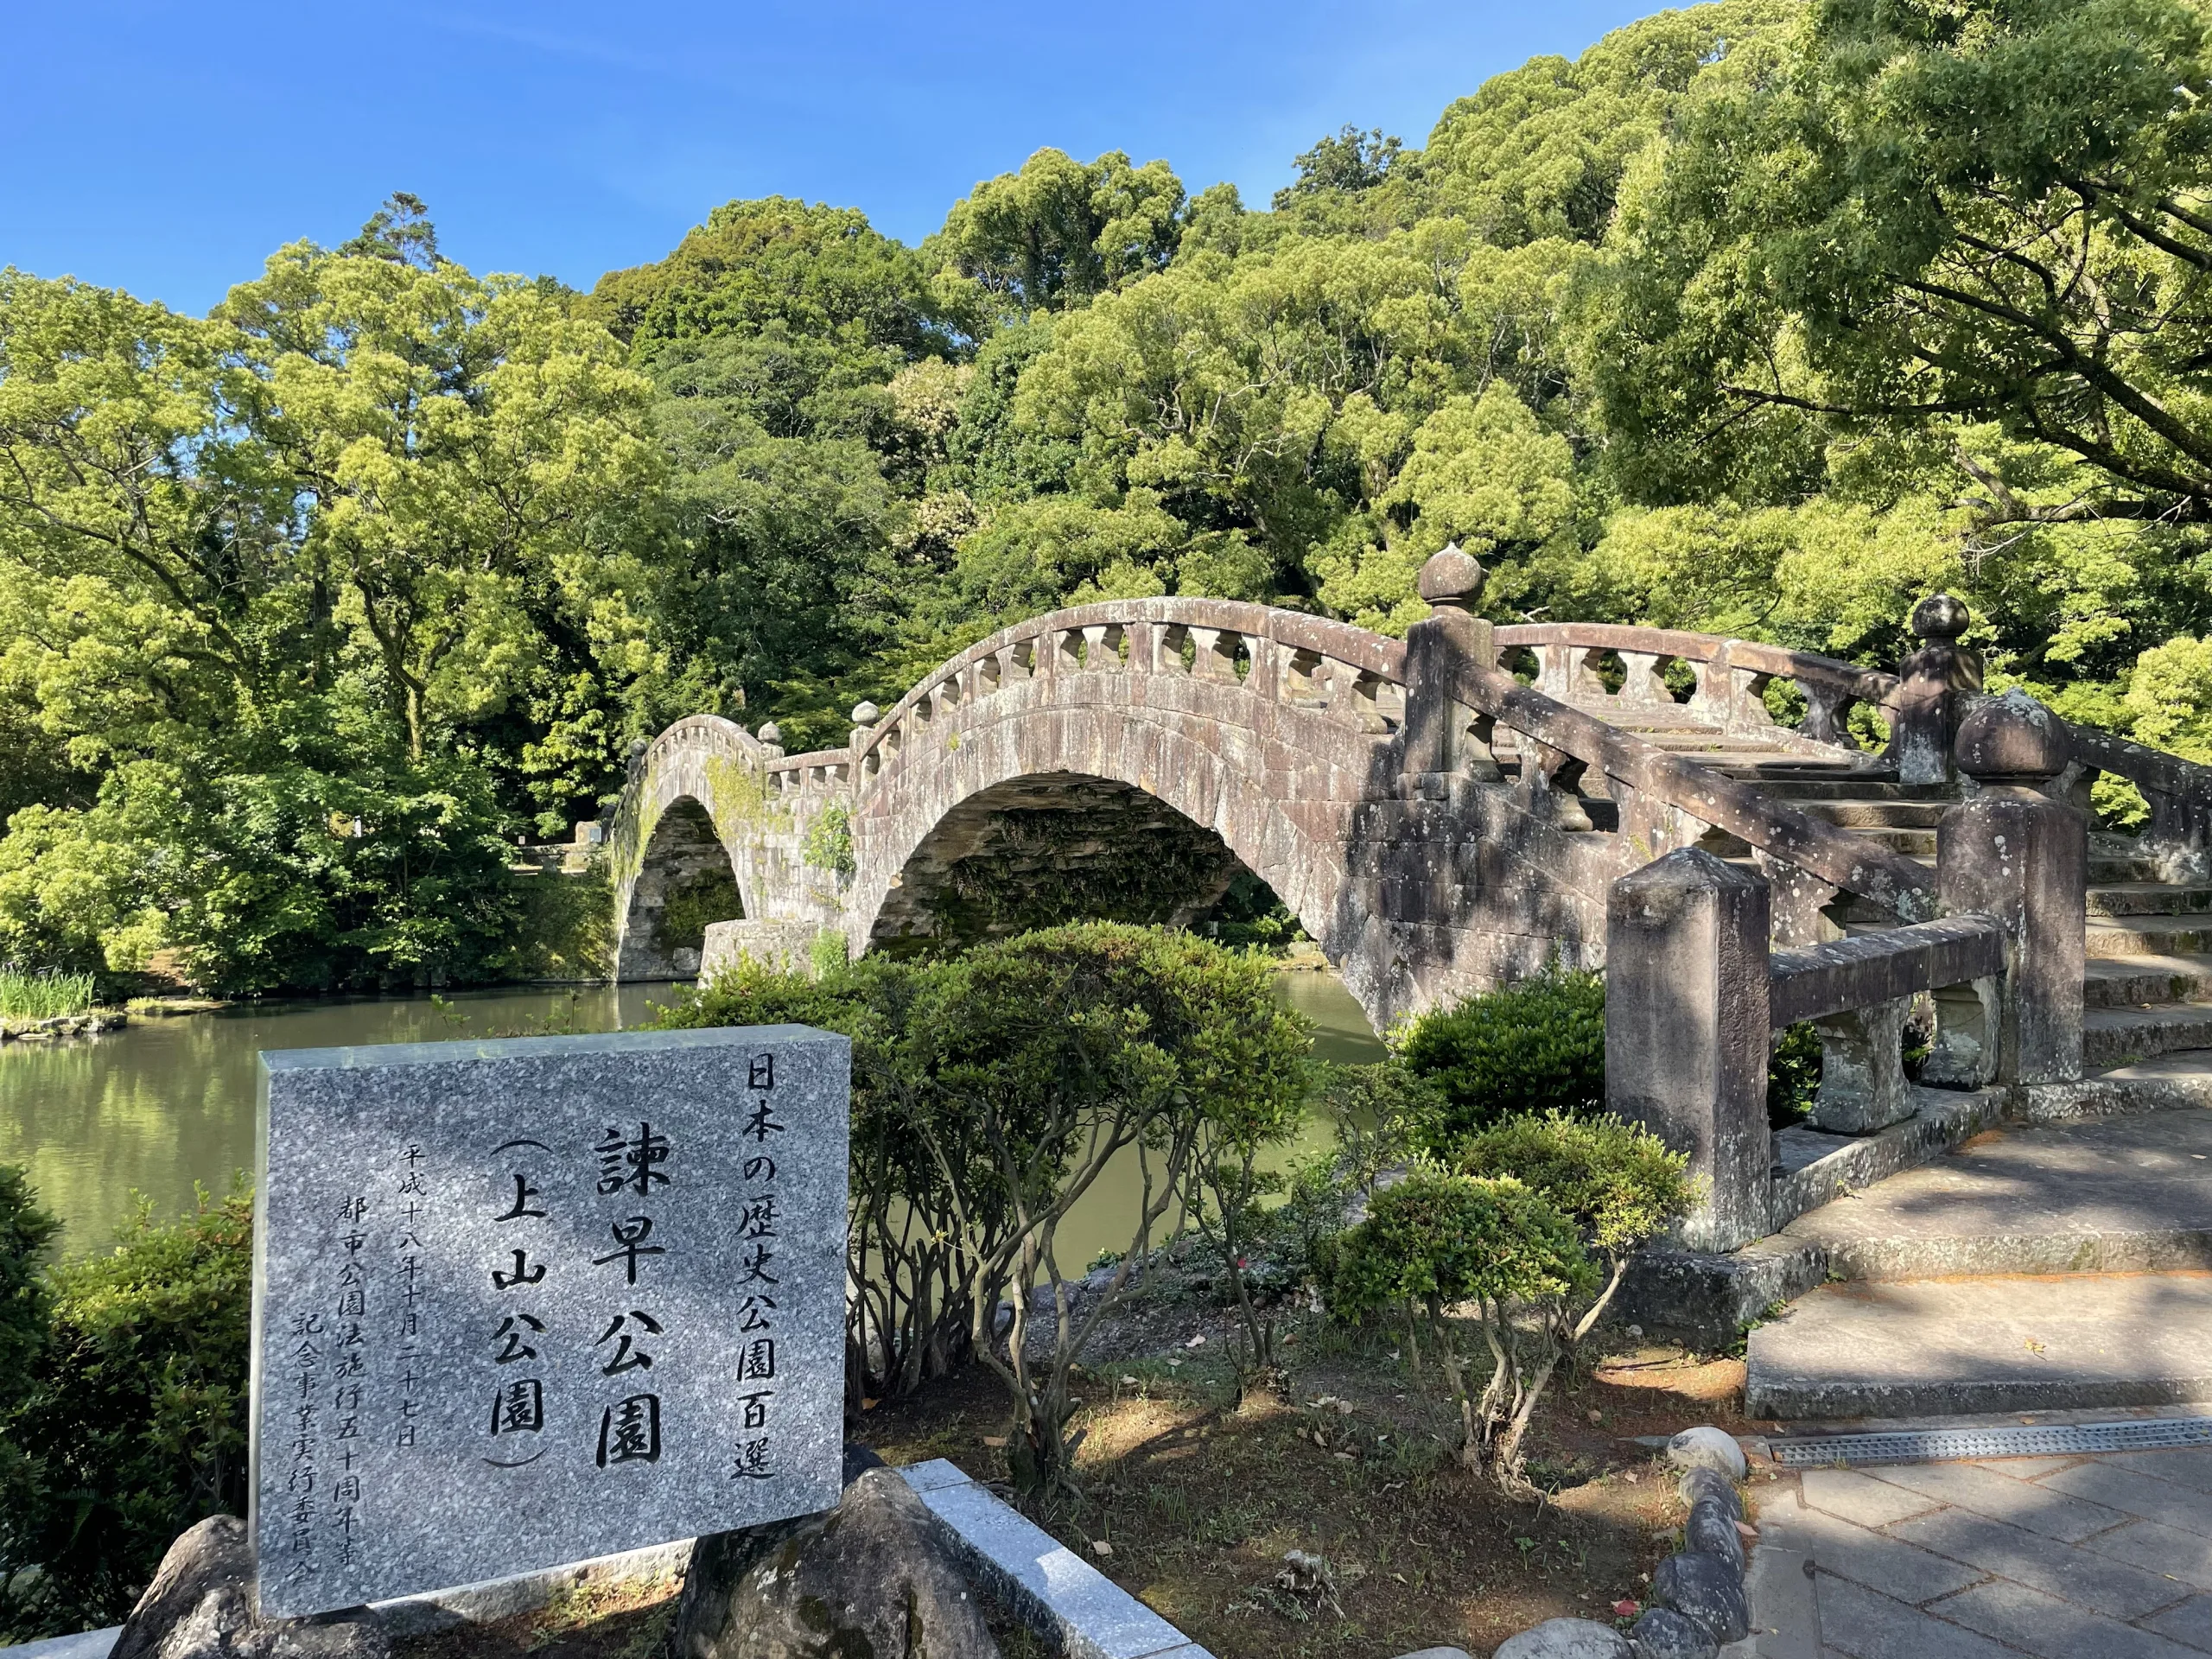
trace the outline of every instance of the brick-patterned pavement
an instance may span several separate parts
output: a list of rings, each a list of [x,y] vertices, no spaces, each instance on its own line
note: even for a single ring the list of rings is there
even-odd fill
[[[1808,1471],[1756,1487],[1762,1550],[1753,1578],[1759,1634],[1741,1650],[1770,1659],[2200,1659],[2212,1652],[2212,1447],[2099,1455]]]

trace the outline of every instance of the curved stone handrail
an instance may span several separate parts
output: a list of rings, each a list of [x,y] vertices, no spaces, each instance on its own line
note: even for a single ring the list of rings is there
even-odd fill
[[[864,795],[874,791],[918,728],[932,721],[940,709],[1024,680],[1080,672],[1185,673],[1202,679],[1242,682],[1256,694],[1331,711],[1370,735],[1394,730],[1404,685],[1404,644],[1344,623],[1243,601],[1164,597],[1093,603],[1025,620],[969,646],[926,677],[876,722],[855,731],[851,753],[828,752],[808,761],[855,764]]]
[[[1867,702],[1893,712],[1904,682],[1899,676],[1817,655],[1752,641],[1676,630],[1580,623],[1541,623],[1500,627],[1495,634],[1500,648],[1529,647],[1540,659],[1538,690],[1586,705],[1601,699],[1630,708],[1672,701],[1659,675],[1668,659],[1685,662],[1698,672],[1698,691],[1687,707],[1727,730],[1774,731],[1760,694],[1770,679],[1792,680],[1807,696],[1808,711],[1796,732],[1815,743],[1854,747],[1847,721],[1853,702]],[[2142,792],[2150,815],[2136,842],[2168,880],[2212,874],[2212,768],[2098,728],[2066,721],[2075,769],[2066,777],[2083,804],[2087,783],[2099,772],[2125,779]],[[1591,660],[1605,651],[1617,653],[1629,673],[1618,692],[1606,692]]]
[[[1553,786],[1563,763],[1541,753],[1544,748],[1628,787],[1636,793],[1736,836],[1756,849],[1837,888],[1874,900],[1909,921],[1929,920],[1936,914],[1933,874],[1910,858],[1775,799],[1701,763],[1671,753],[1525,685],[1503,670],[1462,661],[1454,676],[1453,696],[1539,745],[1529,770],[1543,770]]]
[[[1740,639],[1644,626],[1573,623],[1537,623],[1500,627],[1495,636],[1499,648],[1529,647],[1540,660],[1539,689],[1562,701],[1602,698],[1631,706],[1671,704],[1674,696],[1660,677],[1668,661],[1679,661],[1693,668],[1698,685],[1688,708],[1729,730],[1778,731],[1761,695],[1770,680],[1792,681],[1805,696],[1808,713],[1795,730],[1804,738],[1826,747],[1858,747],[1848,728],[1849,709],[1857,702],[1881,705],[1890,701],[1899,683],[1898,677],[1820,655]],[[1592,658],[1609,651],[1621,658],[1628,675],[1618,692],[1606,692],[1594,669]]]
[[[786,777],[843,781],[849,763],[861,799],[887,785],[903,755],[944,707],[988,695],[1001,685],[1045,676],[1097,672],[1178,673],[1242,683],[1254,693],[1328,711],[1359,734],[1385,736],[1402,725],[1407,676],[1405,644],[1340,622],[1244,602],[1166,597],[1090,604],[1025,620],[976,644],[938,667],[874,725],[856,729],[850,751],[824,751],[770,763]],[[1696,761],[1676,756],[1494,669],[1471,666],[1456,695],[1530,743],[1523,760],[1523,794],[1535,803],[1537,782],[1558,790],[1562,760],[1594,771],[1646,798],[1736,836],[1765,855],[1916,920],[1934,915],[1932,878],[1916,862],[1778,801]],[[1738,642],[1651,630],[1599,629],[1548,642],[1590,649],[1618,649],[1618,634],[1679,645],[1685,659],[1758,674],[1790,667],[1793,658],[1840,688],[1866,671],[1826,660],[1761,646],[1738,658],[1725,648]],[[1571,809],[1561,827],[1588,827]]]

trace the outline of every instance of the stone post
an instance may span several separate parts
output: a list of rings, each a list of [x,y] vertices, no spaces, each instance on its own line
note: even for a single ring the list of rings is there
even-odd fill
[[[1916,1109],[1902,1064],[1904,1026],[1910,1004],[1907,999],[1878,1002],[1825,1016],[1815,1021],[1822,1045],[1822,1072],[1811,1116],[1814,1127],[1835,1135],[1868,1135],[1914,1116]]]
[[[2006,931],[2006,969],[1999,999],[1994,1077],[2004,1083],[2047,1083],[2075,1080],[2082,1075],[2087,829],[2078,811],[2041,793],[2037,786],[2062,771],[2071,752],[2064,726],[2052,712],[2018,689],[1979,703],[1960,725],[1955,747],[1958,768],[1981,786],[1974,796],[1944,813],[1938,830],[1938,893],[1946,914],[1983,913],[1996,918]]]
[[[849,737],[849,747],[856,756],[873,735],[874,725],[882,717],[880,707],[872,701],[863,701],[854,707],[850,715],[853,729]]]
[[[1683,1243],[1694,1250],[1729,1251],[1766,1234],[1770,1207],[1772,1151],[1765,1105],[1769,1050],[1769,887],[1763,878],[1699,848],[1684,848],[1613,882],[1608,902],[1605,1029],[1607,1106],[1618,1116],[1646,1124],[1674,1149],[1689,1154],[1691,1173],[1704,1185],[1704,1201],[1680,1229]]]
[[[1431,607],[1430,616],[1413,625],[1407,635],[1405,707],[1402,770],[1408,798],[1451,801],[1454,778],[1496,781],[1500,775],[1486,745],[1470,733],[1478,715],[1452,695],[1452,670],[1467,660],[1488,666],[1496,664],[1493,625],[1472,613],[1485,578],[1480,563],[1452,545],[1431,556],[1418,575],[1418,592]]]
[[[1897,762],[1900,785],[1938,785],[1950,782],[1953,740],[1967,697],[1982,688],[1982,667],[1978,652],[1956,644],[1969,625],[1970,614],[1963,602],[1941,591],[1920,601],[1912,613],[1910,626],[1922,643],[1900,662],[1898,687],[1889,706],[1891,731],[1891,753]]]

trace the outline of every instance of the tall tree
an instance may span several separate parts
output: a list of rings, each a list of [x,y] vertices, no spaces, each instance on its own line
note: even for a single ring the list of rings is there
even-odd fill
[[[982,182],[953,207],[943,228],[925,247],[960,276],[978,284],[1000,305],[1018,315],[1075,305],[1166,265],[1177,246],[1185,194],[1180,181],[1162,160],[1134,166],[1124,151],[1110,151],[1085,164],[1049,147],[1034,153],[1019,170]]]
[[[2196,521],[2212,518],[2212,435],[2202,417],[2212,385],[2212,113],[2203,13],[2183,0],[1821,0],[1802,51],[1787,69],[1694,107],[1630,219],[1612,317],[1597,352],[1608,421],[1635,445],[1637,475],[1650,491],[1683,493],[1709,439],[1743,453],[1747,434],[1788,440],[1813,420],[1917,435],[1948,450],[1974,481],[1984,523],[2121,517]],[[2056,473],[2027,452],[2015,471],[1946,435],[1972,421],[2089,463],[2082,473]]]

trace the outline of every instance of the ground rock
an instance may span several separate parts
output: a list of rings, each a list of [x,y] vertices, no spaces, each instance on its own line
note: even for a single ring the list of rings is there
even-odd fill
[[[1581,1619],[1558,1618],[1509,1639],[1494,1652],[1493,1659],[1637,1659],[1627,1639],[1608,1626]]]
[[[1684,1430],[1674,1436],[1668,1445],[1668,1456],[1672,1462],[1683,1468],[1710,1468],[1735,1482],[1745,1478],[1748,1471],[1747,1459],[1733,1438],[1717,1427],[1703,1426]]]
[[[863,1653],[874,1659],[1000,1659],[975,1593],[938,1535],[922,1503],[895,1472],[877,1466],[851,1480],[837,1509],[822,1516],[701,1540],[688,1575],[668,1650],[677,1659],[840,1659]]]
[[[1728,1563],[1740,1575],[1745,1566],[1745,1547],[1733,1515],[1719,1499],[1709,1495],[1700,1497],[1691,1507],[1685,1528],[1685,1540],[1688,1549],[1710,1554]]]
[[[255,1611],[256,1556],[245,1523],[232,1516],[217,1515],[198,1523],[176,1539],[117,1639],[110,1659],[390,1659],[389,1638],[377,1616],[363,1609],[308,1619],[263,1620]]]
[[[1686,1504],[1694,1504],[1708,1496],[1719,1501],[1727,1508],[1732,1520],[1745,1519],[1742,1498],[1734,1483],[1716,1471],[1700,1466],[1685,1470],[1677,1484],[1678,1495]]]
[[[1693,1550],[1666,1558],[1653,1576],[1652,1599],[1703,1626],[1720,1644],[1739,1640],[1750,1632],[1749,1608],[1741,1573],[1720,1557]]]
[[[1717,1659],[1718,1647],[1713,1637],[1702,1625],[1669,1608],[1655,1608],[1646,1611],[1628,1634],[1637,1659]]]

